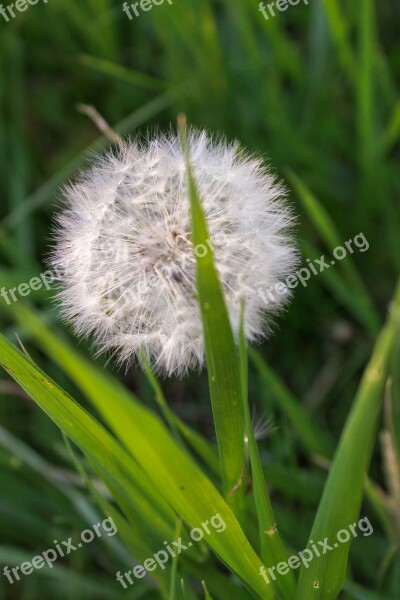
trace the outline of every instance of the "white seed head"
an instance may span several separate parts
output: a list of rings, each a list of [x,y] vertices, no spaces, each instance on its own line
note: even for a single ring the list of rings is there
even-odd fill
[[[54,271],[62,273],[59,294],[63,317],[72,323],[77,334],[93,335],[99,352],[110,351],[120,363],[128,363],[144,354],[159,373],[180,375],[193,368],[200,368],[204,362],[204,348],[200,310],[197,298],[195,278],[195,254],[201,256],[212,247],[234,334],[238,334],[242,299],[246,310],[245,334],[251,342],[269,333],[271,321],[265,313],[265,300],[259,289],[271,289],[293,272],[297,262],[297,255],[291,240],[292,214],[285,202],[285,191],[260,160],[246,155],[234,144],[212,139],[205,131],[190,130],[188,139],[191,161],[211,236],[206,246],[193,247],[190,222],[190,207],[184,159],[178,137],[173,134],[151,138],[147,143],[132,142],[120,144],[117,150],[97,159],[92,168],[64,190],[65,209],[56,218],[55,242],[50,261]],[[279,313],[291,294],[286,290],[284,294],[274,293],[274,302],[268,302],[269,315]]]

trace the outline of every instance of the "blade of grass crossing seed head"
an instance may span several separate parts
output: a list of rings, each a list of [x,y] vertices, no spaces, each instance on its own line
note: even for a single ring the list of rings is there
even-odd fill
[[[222,290],[214,263],[212,248],[209,248],[205,255],[200,257],[196,252],[196,279],[198,295],[202,318],[209,385],[213,415],[220,458],[224,492],[228,502],[238,515],[243,513],[244,497],[244,487],[243,483],[245,464],[244,429],[244,418],[238,356]],[[192,224],[192,242],[194,247],[201,244],[206,244],[209,239],[207,225],[190,162],[186,121],[185,117],[181,115],[178,121],[179,132],[186,165]]]

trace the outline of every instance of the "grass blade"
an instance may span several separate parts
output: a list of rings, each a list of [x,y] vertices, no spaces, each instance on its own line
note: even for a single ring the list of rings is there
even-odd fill
[[[263,467],[254,433],[248,401],[248,381],[248,370],[246,341],[244,331],[244,309],[242,313],[240,336],[240,357],[242,388],[246,428],[246,438],[248,446],[251,467],[254,498],[258,520],[261,556],[266,567],[271,567],[287,560],[287,555],[278,530],[276,521],[264,477]],[[293,598],[295,587],[294,573],[290,570],[287,576],[278,578],[271,587],[276,587],[281,597],[289,600]]]
[[[245,430],[238,355],[221,286],[215,266],[212,249],[208,248],[203,257],[196,253],[196,280],[203,325],[209,385],[215,427],[220,457],[224,492],[228,502],[239,511],[243,501],[243,481],[245,468],[244,435]],[[180,125],[181,141],[185,156],[191,209],[192,229],[192,240],[194,247],[204,245],[207,249],[207,244],[210,240],[204,212],[202,207],[190,161],[187,139],[186,123],[181,118]]]
[[[142,470],[142,475],[158,490],[163,489],[162,499],[170,504],[186,523],[195,526],[215,514],[220,514],[226,525],[226,530],[217,534],[213,532],[204,539],[214,552],[254,591],[267,600],[272,597],[272,591],[267,588],[259,576],[260,560],[249,543],[232,511],[214,486],[189,456],[182,452],[158,417],[142,405],[118,382],[96,368],[92,364],[54,336],[29,309],[21,304],[17,306],[15,313],[28,329],[45,353],[52,357],[83,391],[135,459]],[[104,450],[106,456],[113,455],[112,450]],[[172,539],[172,532],[162,539]],[[177,518],[170,524],[173,528]],[[0,360],[2,347],[0,342]]]
[[[337,451],[328,478],[310,536],[314,540],[334,539],[337,532],[344,528],[346,529],[357,519],[360,509],[365,479],[373,447],[377,422],[381,407],[387,367],[396,338],[399,336],[400,313],[400,283],[394,297],[391,313],[379,336],[372,356],[363,377],[351,412],[349,416]],[[306,598],[312,600],[335,600],[344,584],[350,542],[339,544],[335,550],[314,559],[306,569],[302,568],[296,597],[299,600]]]

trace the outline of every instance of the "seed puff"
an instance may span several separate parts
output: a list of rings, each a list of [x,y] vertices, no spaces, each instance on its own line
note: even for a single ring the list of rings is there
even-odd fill
[[[54,271],[61,274],[58,293],[63,319],[72,323],[76,334],[93,335],[99,352],[111,352],[118,362],[129,364],[143,352],[158,373],[165,375],[180,375],[204,365],[204,347],[201,318],[195,283],[195,254],[203,255],[212,246],[234,334],[238,335],[241,300],[245,301],[246,313],[245,333],[249,341],[256,341],[269,333],[272,315],[280,312],[290,296],[289,292],[276,297],[267,312],[258,288],[272,288],[292,273],[297,265],[297,255],[291,237],[293,216],[285,201],[285,190],[260,159],[239,152],[237,143],[229,143],[224,139],[213,139],[206,131],[190,130],[188,138],[191,161],[211,237],[204,247],[193,248],[190,223],[189,201],[184,158],[178,137],[174,134],[158,135],[143,144],[137,141],[121,143],[116,150],[96,159],[91,168],[63,190],[65,209],[57,216],[50,262]]]

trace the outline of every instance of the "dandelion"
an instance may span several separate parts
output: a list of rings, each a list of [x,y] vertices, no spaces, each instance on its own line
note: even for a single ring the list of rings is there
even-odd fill
[[[257,291],[261,285],[271,287],[292,273],[297,263],[297,256],[289,233],[293,219],[285,200],[285,190],[260,160],[244,154],[235,143],[229,144],[223,139],[215,140],[204,131],[191,130],[188,141],[192,165],[209,228],[208,246],[192,247],[188,191],[184,158],[178,137],[173,134],[155,136],[146,143],[120,142],[115,151],[97,159],[94,165],[64,191],[65,209],[56,217],[55,242],[51,257],[52,267],[63,273],[58,294],[64,319],[72,323],[76,334],[93,335],[99,352],[109,352],[121,363],[129,364],[143,353],[159,373],[181,375],[193,368],[201,368],[204,362],[204,347],[201,316],[196,293],[195,260],[212,248],[234,334],[239,332],[241,301],[245,301],[246,311],[245,333],[248,341],[257,341],[270,332],[272,314],[279,312],[288,300],[288,291],[264,313],[265,305]]]

